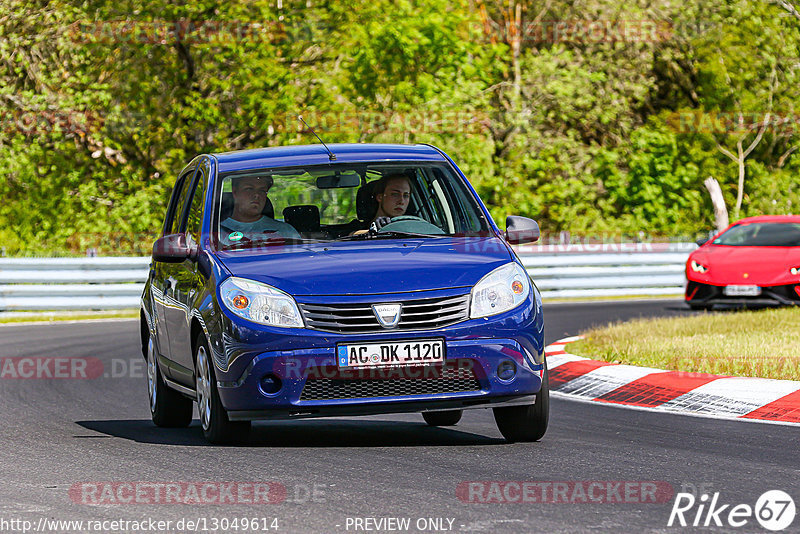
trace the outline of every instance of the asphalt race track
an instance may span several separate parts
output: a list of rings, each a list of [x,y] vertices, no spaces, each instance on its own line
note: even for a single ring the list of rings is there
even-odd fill
[[[78,357],[102,360],[96,379],[0,378],[0,420],[3,424],[0,460],[0,532],[20,532],[23,519],[46,531],[90,531],[87,525],[56,528],[48,520],[103,521],[172,521],[169,531],[204,531],[200,528],[176,528],[177,522],[204,520],[208,532],[216,518],[217,531],[252,532],[232,525],[235,518],[261,519],[258,530],[266,532],[672,532],[766,532],[752,517],[743,528],[666,527],[677,491],[719,493],[719,505],[754,504],[765,490],[785,490],[800,506],[800,427],[711,419],[629,410],[612,406],[552,399],[550,429],[541,443],[505,444],[488,410],[467,411],[459,425],[449,429],[427,428],[419,415],[380,416],[255,424],[250,444],[239,447],[210,446],[204,442],[197,420],[187,429],[158,429],[150,422],[144,364],[140,351],[135,320],[0,327],[0,358]],[[545,305],[548,343],[589,326],[636,316],[689,314],[680,300]],[[145,483],[184,483],[180,488],[237,483],[267,483],[275,483],[281,496],[279,504],[249,504],[245,488],[238,504],[212,502],[175,504],[162,495],[147,502],[122,502]],[[519,493],[513,490],[489,503],[477,502],[499,488],[520,488],[507,482],[540,482],[539,488],[569,487],[572,502],[520,501]],[[600,481],[610,502],[583,502],[573,491]],[[663,502],[638,502],[642,482],[671,490]],[[409,519],[409,529],[403,529],[384,518]],[[108,492],[98,505],[90,499],[113,487],[126,493]],[[107,522],[101,531],[126,531],[124,527]],[[785,532],[800,532],[799,517]],[[685,514],[693,522],[697,505]],[[87,487],[98,489],[96,494],[82,493]],[[634,488],[629,496],[617,488]]]

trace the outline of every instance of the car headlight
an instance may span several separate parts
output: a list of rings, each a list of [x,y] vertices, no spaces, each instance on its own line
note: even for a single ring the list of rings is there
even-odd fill
[[[494,270],[482,278],[473,288],[471,294],[471,301],[470,318],[478,318],[498,314],[513,309],[525,301],[531,291],[531,285],[526,271],[516,263],[511,262]]]
[[[229,277],[220,286],[220,296],[225,307],[238,316],[251,321],[265,325],[292,328],[302,328],[304,324],[298,308],[293,298],[286,293],[266,284],[237,277]]]
[[[790,273],[793,275],[797,275],[800,274],[800,267],[794,267],[790,269]]]
[[[699,263],[693,259],[692,261],[691,259],[691,267],[692,271],[701,273],[705,273],[709,270],[707,266],[704,265]]]

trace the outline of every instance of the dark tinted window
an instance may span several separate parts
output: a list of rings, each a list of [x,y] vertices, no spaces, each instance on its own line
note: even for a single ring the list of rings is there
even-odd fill
[[[179,194],[175,203],[174,208],[171,212],[172,220],[167,226],[171,230],[167,233],[175,234],[181,231],[180,227],[182,222],[182,216],[186,202],[186,198],[188,194],[188,190],[192,183],[192,176],[194,171],[190,171],[183,177],[183,181],[181,185]]]
[[[172,229],[173,223],[175,216],[176,208],[185,177],[181,176],[176,182],[171,193],[167,208],[163,225],[163,234],[170,234]]]
[[[196,243],[200,243],[200,236],[202,225],[203,211],[205,196],[205,187],[206,171],[204,166],[200,164],[195,178],[196,184],[192,198],[191,205],[188,215],[186,227],[186,231],[194,239]]]

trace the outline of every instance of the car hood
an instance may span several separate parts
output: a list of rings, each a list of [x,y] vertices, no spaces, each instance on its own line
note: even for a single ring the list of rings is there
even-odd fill
[[[800,280],[800,276],[790,274],[789,270],[793,267],[800,267],[800,247],[770,247],[720,246],[711,245],[700,249],[693,253],[690,258],[707,266],[710,271],[698,276],[704,280],[718,285],[737,284],[774,285],[796,283]]]
[[[480,238],[439,238],[376,240],[322,243],[269,247],[254,251],[218,252],[217,257],[233,275],[263,282],[293,295],[354,295],[409,292],[472,286],[493,269],[511,261],[512,257],[505,243],[498,237]]]

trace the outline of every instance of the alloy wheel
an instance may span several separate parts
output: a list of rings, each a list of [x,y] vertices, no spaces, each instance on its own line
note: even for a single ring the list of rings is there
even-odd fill
[[[208,357],[205,349],[201,344],[197,351],[197,372],[196,385],[198,408],[202,426],[204,430],[208,430],[210,425],[211,417],[211,381]]]
[[[156,409],[157,395],[157,365],[153,340],[152,336],[148,339],[147,356],[147,369],[148,389],[151,413],[154,413]]]

